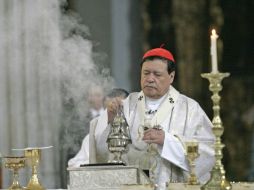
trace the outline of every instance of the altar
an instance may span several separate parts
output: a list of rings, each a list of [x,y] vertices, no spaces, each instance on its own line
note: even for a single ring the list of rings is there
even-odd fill
[[[111,190],[154,190],[154,186],[152,185],[150,180],[143,171],[134,166],[85,166],[87,167],[73,168],[68,168],[70,179],[68,187],[69,190],[84,190],[82,189],[91,190],[100,190],[104,189]],[[189,185],[185,183],[169,183],[166,189],[175,190],[200,190],[202,185]],[[231,182],[232,188],[234,190],[254,190],[254,183],[240,182]]]
[[[109,165],[102,165],[98,166],[90,166],[75,168],[68,168],[69,174],[69,183],[70,181],[69,188],[72,190],[82,190],[85,186],[87,190],[110,189],[121,189],[121,186],[126,185],[149,184],[151,183],[150,179],[146,176],[144,172],[137,167],[133,166]]]

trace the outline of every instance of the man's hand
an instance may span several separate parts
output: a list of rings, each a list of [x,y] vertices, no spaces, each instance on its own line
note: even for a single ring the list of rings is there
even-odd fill
[[[116,98],[111,99],[109,103],[107,105],[108,121],[108,123],[112,123],[115,116],[116,116],[118,109],[120,109],[120,107],[122,104],[122,99],[118,97]]]
[[[159,145],[163,145],[165,136],[165,132],[163,131],[164,130],[151,128],[147,130],[144,133],[143,140],[148,143],[154,143]]]

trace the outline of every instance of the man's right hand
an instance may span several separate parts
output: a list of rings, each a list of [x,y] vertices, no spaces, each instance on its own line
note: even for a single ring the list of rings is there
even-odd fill
[[[108,123],[112,123],[114,119],[114,118],[116,115],[118,110],[122,104],[122,99],[118,97],[116,98],[112,98],[110,102],[111,103],[108,103],[107,107],[108,119]]]

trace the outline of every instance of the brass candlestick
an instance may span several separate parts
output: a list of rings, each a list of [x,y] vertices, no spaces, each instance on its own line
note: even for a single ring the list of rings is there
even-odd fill
[[[199,183],[197,179],[197,177],[194,170],[195,168],[195,159],[198,158],[199,154],[198,149],[199,149],[198,142],[196,141],[187,141],[189,142],[185,142],[187,158],[189,163],[190,169],[190,176],[188,180],[188,184],[191,185],[198,185]]]
[[[5,167],[13,170],[13,180],[12,185],[7,189],[12,190],[24,190],[25,188],[20,185],[18,180],[19,174],[18,176],[18,171],[19,169],[24,167],[25,165],[25,160],[26,158],[22,156],[18,157],[19,156],[6,156],[8,157],[4,157],[5,163]]]
[[[41,151],[42,150],[34,148],[36,149],[26,149],[25,152],[25,157],[27,158],[28,166],[29,164],[32,168],[32,175],[30,180],[27,186],[28,189],[35,190],[45,190],[45,189],[40,183],[38,177],[38,170],[37,168],[39,164],[41,157]]]
[[[231,74],[227,73],[222,73],[219,72],[215,73],[205,73],[201,74],[202,77],[208,79],[210,84],[209,89],[213,94],[211,98],[213,102],[213,106],[214,116],[212,121],[213,125],[212,129],[215,136],[215,146],[214,144],[215,152],[215,160],[216,158],[215,164],[211,172],[211,176],[207,183],[202,186],[201,189],[204,190],[212,190],[216,189],[221,190],[230,190],[232,187],[230,183],[226,180],[224,167],[221,161],[223,156],[222,151],[223,146],[224,148],[224,144],[221,143],[221,137],[224,131],[224,129],[220,116],[220,99],[219,93],[222,89],[221,81],[226,77],[227,77]]]

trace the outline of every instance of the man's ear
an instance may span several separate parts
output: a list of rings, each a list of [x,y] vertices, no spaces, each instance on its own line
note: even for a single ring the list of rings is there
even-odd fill
[[[172,84],[173,80],[174,82],[175,72],[175,71],[172,71],[169,75],[171,76],[169,76]]]
[[[173,71],[169,74],[171,78],[174,78],[175,74],[175,71]]]

